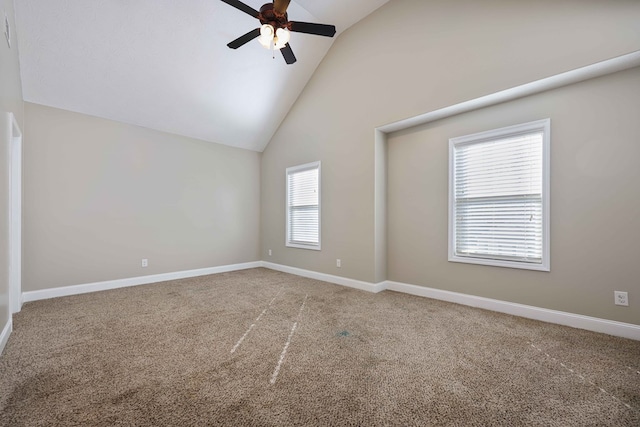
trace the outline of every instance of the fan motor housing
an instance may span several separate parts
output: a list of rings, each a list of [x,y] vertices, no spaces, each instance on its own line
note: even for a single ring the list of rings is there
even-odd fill
[[[262,6],[259,13],[258,18],[262,24],[268,24],[274,27],[274,29],[283,28],[288,28],[288,15],[286,12],[282,15],[277,13],[274,9],[273,3],[267,3]]]

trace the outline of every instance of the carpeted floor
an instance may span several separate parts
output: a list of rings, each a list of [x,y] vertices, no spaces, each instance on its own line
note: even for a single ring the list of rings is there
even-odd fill
[[[622,339],[428,299],[391,292],[373,294],[264,269],[256,269],[29,303],[14,319],[14,331],[0,360],[0,426],[296,426],[431,426],[442,425],[471,426],[640,426],[640,342]]]

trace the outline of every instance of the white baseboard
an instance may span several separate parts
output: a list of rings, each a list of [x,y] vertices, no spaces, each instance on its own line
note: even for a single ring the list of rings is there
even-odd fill
[[[376,284],[323,273],[322,273],[274,263],[262,261],[262,266],[266,268],[278,271],[323,281],[357,289],[375,293],[380,292],[384,290],[384,282]]]
[[[0,335],[0,355],[2,354],[7,343],[10,335],[12,331],[12,317],[10,316],[7,323],[3,329],[1,334]]]
[[[161,282],[227,272],[247,269],[261,267],[263,263],[260,261],[246,263],[191,270],[121,279],[69,286],[47,289],[36,291],[23,292],[22,296],[24,303],[28,302],[59,297],[81,294],[120,288]]]
[[[518,316],[531,319],[583,329],[631,339],[640,340],[640,325],[631,324],[592,317],[509,302],[442,290],[390,281],[384,282],[386,289],[429,298],[446,301],[489,310]]]
[[[391,281],[380,282],[376,284],[278,264],[263,261],[261,266],[274,270],[376,293],[386,290],[395,291],[489,310],[536,320],[632,339],[640,341],[640,325],[631,324],[581,315],[520,304],[454,292]]]
[[[442,290],[391,281],[381,282],[377,284],[263,261],[245,263],[138,277],[26,292],[22,294],[23,302],[27,302],[119,288],[234,271],[261,267],[375,293],[387,290],[396,291],[418,296],[441,300],[542,321],[588,330],[636,340],[640,340],[640,325],[631,324],[548,309]],[[0,352],[4,347],[12,329],[11,319],[0,336]]]

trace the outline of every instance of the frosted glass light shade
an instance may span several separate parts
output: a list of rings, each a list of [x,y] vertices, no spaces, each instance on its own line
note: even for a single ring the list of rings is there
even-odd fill
[[[260,31],[261,37],[268,38],[273,38],[274,34],[274,27],[268,24],[265,24],[260,27]]]
[[[276,39],[275,37],[276,43],[275,48],[278,49],[282,49],[290,40],[290,32],[286,29],[282,28],[278,28],[276,32]]]
[[[266,49],[271,49],[271,43],[274,38],[274,27],[268,24],[265,24],[260,27],[260,36],[258,39],[259,43]]]

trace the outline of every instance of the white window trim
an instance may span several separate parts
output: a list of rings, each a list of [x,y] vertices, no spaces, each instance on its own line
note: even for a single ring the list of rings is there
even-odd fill
[[[492,266],[543,271],[550,271],[550,118],[531,122],[449,139],[449,186],[448,219],[448,261],[453,262],[487,265]],[[542,225],[542,260],[541,264],[535,264],[522,262],[460,256],[455,254],[455,244],[456,240],[455,229],[455,211],[454,176],[455,172],[454,155],[454,149],[456,145],[473,142],[481,142],[518,134],[536,132],[543,132],[542,195],[542,210],[543,214]]]
[[[285,185],[286,189],[285,200],[285,226],[286,230],[285,241],[285,246],[288,247],[321,251],[321,214],[322,206],[321,197],[322,194],[321,189],[321,161],[317,161],[301,165],[289,167],[286,169],[285,178]],[[309,170],[312,169],[318,169],[318,244],[307,244],[293,243],[289,241],[290,230],[289,215],[289,191],[288,178],[289,174],[305,170]]]

